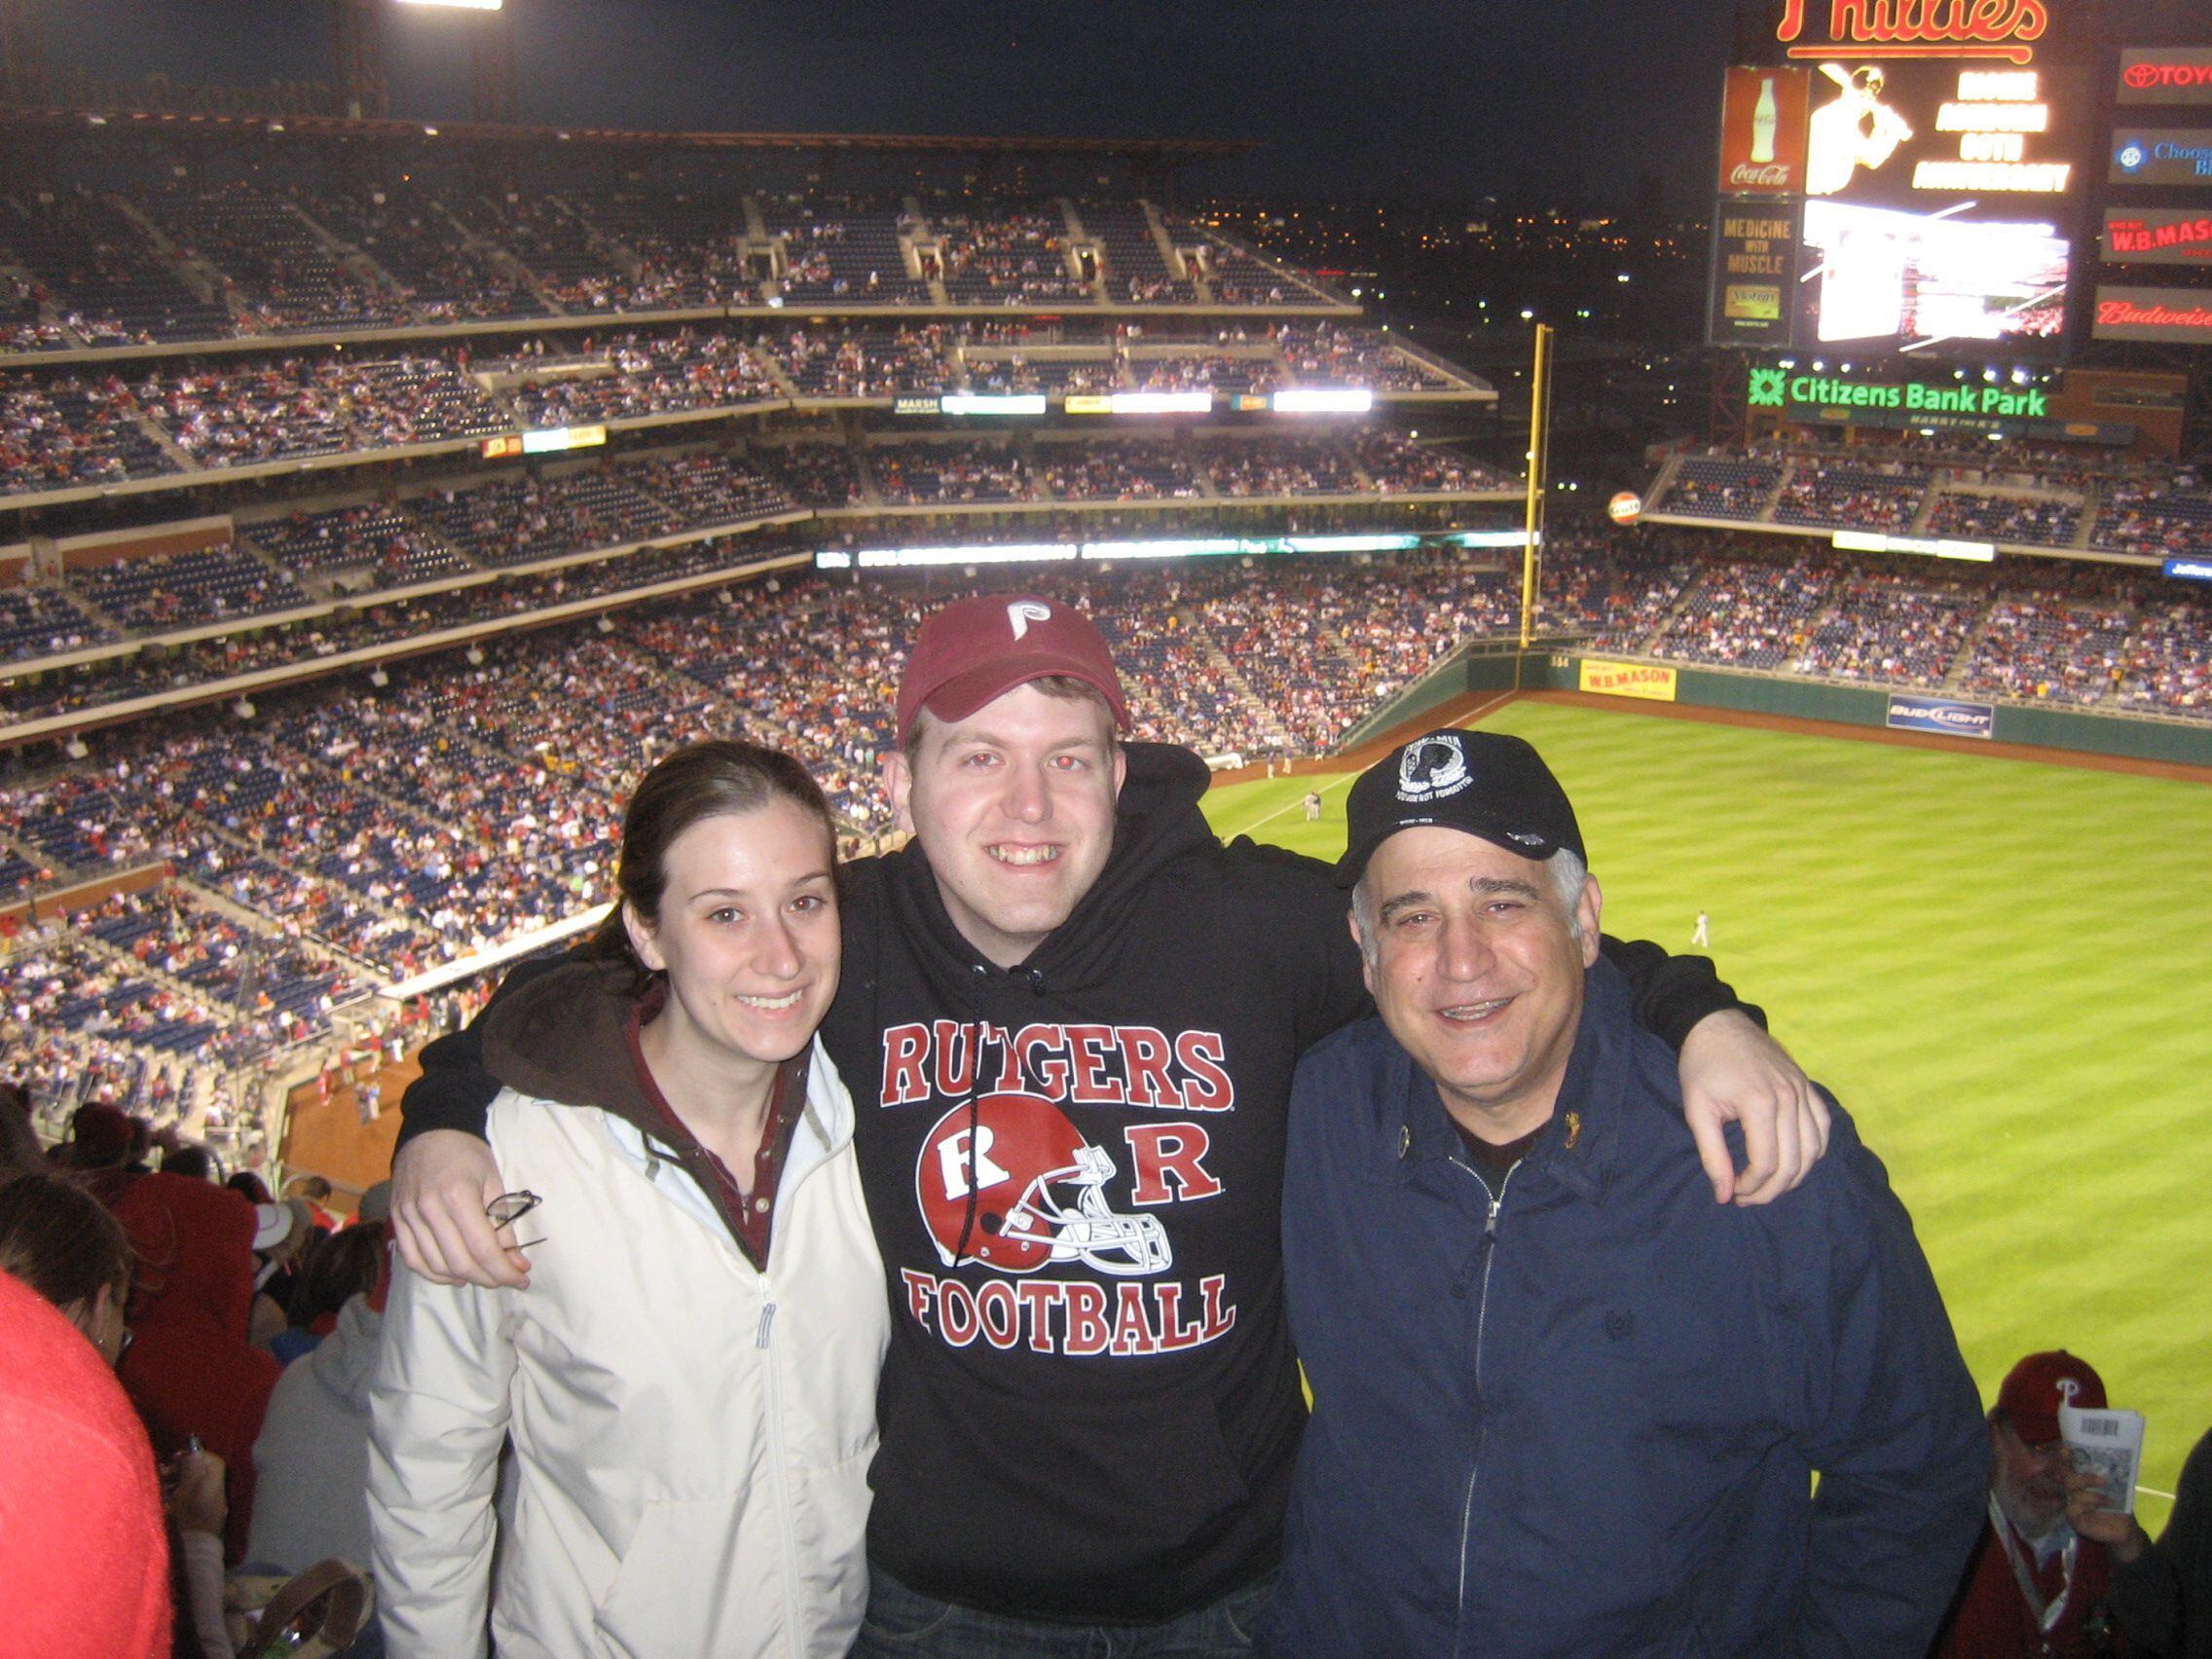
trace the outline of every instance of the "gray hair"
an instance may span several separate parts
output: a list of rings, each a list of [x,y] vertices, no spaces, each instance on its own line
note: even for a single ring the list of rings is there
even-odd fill
[[[1543,862],[1543,866],[1564,910],[1570,939],[1579,943],[1584,934],[1577,907],[1590,874],[1583,859],[1570,849],[1561,848]],[[1363,956],[1370,967],[1376,963],[1378,921],[1367,873],[1364,869],[1351,894],[1351,912]]]

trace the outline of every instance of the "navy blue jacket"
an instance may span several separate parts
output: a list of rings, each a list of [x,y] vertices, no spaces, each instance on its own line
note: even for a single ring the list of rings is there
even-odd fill
[[[1986,1497],[1987,1441],[1975,1391],[1906,1214],[1840,1110],[1827,1155],[1798,1191],[1764,1208],[1716,1206],[1682,1120],[1673,1053],[1633,1027],[1619,976],[1602,962],[1587,973],[1584,1014],[1554,1116],[1493,1205],[1432,1086],[1377,1018],[1352,1025],[1309,1051],[1294,1081],[1283,1218],[1288,1311],[1316,1403],[1295,1478],[1272,1642],[1285,1654],[1568,1655],[1854,1653],[1893,1659],[1922,1654],[1959,1580]]]

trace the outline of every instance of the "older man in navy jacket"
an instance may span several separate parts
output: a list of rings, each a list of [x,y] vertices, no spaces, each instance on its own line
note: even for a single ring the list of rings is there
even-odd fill
[[[1974,1539],[1986,1485],[1987,1449],[1974,1389],[1907,1216],[1840,1111],[1829,1154],[1798,1194],[1761,1210],[1714,1206],[1681,1116],[1672,1055],[1632,1024],[1619,978],[1597,955],[1601,902],[1569,802],[1534,750],[1502,734],[1440,730],[1408,745],[1360,778],[1347,802],[1351,841],[1341,870],[1381,1018],[1351,1026],[1308,1053],[1294,1085],[1284,1213],[1286,1295],[1315,1406],[1298,1467],[1272,1644],[1286,1654],[1921,1654],[1935,1631]]]

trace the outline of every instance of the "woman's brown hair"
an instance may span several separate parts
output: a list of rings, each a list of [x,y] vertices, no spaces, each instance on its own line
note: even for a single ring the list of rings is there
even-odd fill
[[[31,1174],[0,1184],[0,1265],[58,1308],[89,1307],[104,1285],[120,1309],[129,1293],[133,1263],[132,1248],[120,1222],[89,1193],[73,1181],[57,1176]]]
[[[790,801],[820,821],[834,859],[834,823],[824,792],[798,761],[777,751],[740,740],[719,739],[693,743],[677,750],[650,768],[639,784],[626,809],[615,874],[616,903],[585,946],[587,955],[629,968],[638,991],[649,983],[653,974],[637,955],[622,918],[625,904],[645,923],[657,928],[668,877],[667,853],[677,838],[693,825],[710,818],[749,814],[778,799]]]

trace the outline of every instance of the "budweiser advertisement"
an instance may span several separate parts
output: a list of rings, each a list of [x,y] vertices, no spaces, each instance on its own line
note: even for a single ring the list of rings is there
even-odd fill
[[[1754,68],[1736,66],[1725,71],[1717,191],[1724,195],[1790,196],[1800,193],[1803,187],[1810,73],[1802,69],[1784,67]]]
[[[2212,104],[2212,46],[2188,47],[2122,48],[2115,100],[2118,104],[2165,106]]]
[[[2093,337],[2108,340],[2212,346],[2212,289],[2099,285],[2095,293]]]
[[[2106,208],[2104,215],[2102,258],[2107,264],[2145,264],[2212,265],[2212,212]]]
[[[2085,139],[2081,76],[2061,69],[2013,67],[1949,58],[1885,62],[1853,55],[1821,61],[1813,69],[1797,304],[1796,345],[1846,347],[1872,352],[1937,350],[1975,352],[2000,343],[2007,351],[2055,356],[2062,343],[2081,198],[2078,175]]]

